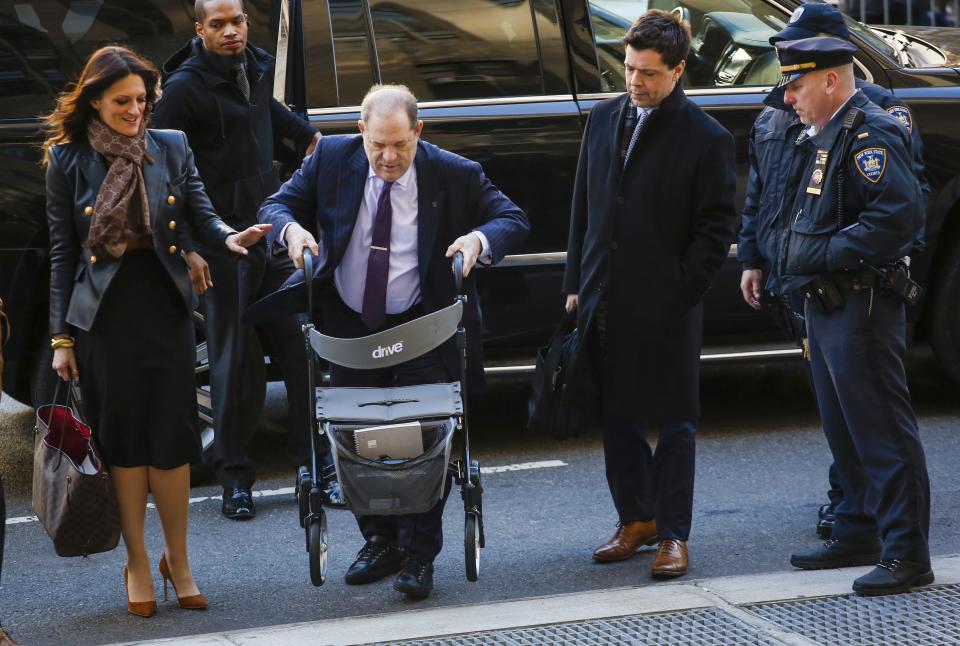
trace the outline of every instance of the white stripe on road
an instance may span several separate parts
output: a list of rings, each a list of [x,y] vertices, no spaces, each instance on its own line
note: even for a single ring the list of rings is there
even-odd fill
[[[12,525],[17,524],[34,522],[38,521],[37,516],[26,516],[24,517],[20,517],[7,519],[6,525]]]
[[[487,467],[481,467],[482,475],[490,474],[567,466],[568,464],[560,460],[549,460]],[[253,498],[261,497],[292,496],[295,492],[293,486],[270,490],[259,490],[253,491]],[[39,521],[36,515],[10,518],[6,520],[6,526]],[[221,498],[219,495],[195,497],[189,499],[189,504],[196,504],[212,500],[220,502]],[[148,503],[147,507],[152,509],[156,508],[153,503]]]
[[[487,467],[481,467],[482,474],[487,474],[536,469],[566,466],[568,464],[560,460],[550,460],[548,461],[543,461],[506,465]]]

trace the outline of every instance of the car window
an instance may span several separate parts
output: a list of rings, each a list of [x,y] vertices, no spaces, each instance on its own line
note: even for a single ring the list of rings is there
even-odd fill
[[[443,100],[536,95],[542,92],[541,71],[535,38],[530,0],[369,0],[382,83],[406,83],[420,100]]]
[[[173,53],[195,35],[193,3],[182,0],[63,0],[59,2],[31,2],[12,0],[0,0],[0,118],[32,118],[52,110],[55,96],[67,82],[76,81],[85,61],[93,51],[106,44],[132,45],[135,50],[159,67]],[[270,3],[247,2],[247,12],[251,19],[250,40],[271,53],[275,47],[275,37],[271,36]]]
[[[321,23],[311,20],[310,12],[324,11],[324,4],[328,4],[330,29],[333,37],[333,50],[337,79],[330,79],[327,73],[317,78],[307,73],[308,104],[312,107],[330,107],[330,89],[335,90],[336,106],[358,106],[375,80],[364,2],[360,0],[330,0],[329,3],[317,2],[305,3],[305,22],[313,32],[305,32],[305,56],[309,66],[317,47],[329,48],[329,35],[322,33]]]
[[[683,79],[685,88],[702,88],[740,86],[774,86],[780,77],[776,53],[768,38],[786,25],[786,16],[761,0],[592,0],[589,4],[603,91],[625,91],[623,63],[624,47],[619,40],[636,18],[652,7],[679,14],[691,27],[691,49]]]
[[[885,56],[893,60],[898,60],[897,54],[894,48],[879,35],[867,26],[859,22],[848,16],[844,16],[848,29],[857,36]]]

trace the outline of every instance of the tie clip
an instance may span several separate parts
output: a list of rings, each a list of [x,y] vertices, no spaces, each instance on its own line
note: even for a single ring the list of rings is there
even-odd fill
[[[384,251],[388,251],[389,250],[385,247],[384,247],[372,245],[369,247],[372,249]]]

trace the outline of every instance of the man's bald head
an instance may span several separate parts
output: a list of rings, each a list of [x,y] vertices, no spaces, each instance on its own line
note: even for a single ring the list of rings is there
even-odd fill
[[[361,106],[361,121],[368,125],[371,117],[385,117],[403,113],[409,121],[411,129],[417,129],[418,115],[417,99],[406,86],[397,84],[373,85],[363,99]]]
[[[195,0],[194,7],[195,15],[195,19],[197,23],[203,24],[207,16],[207,5],[215,0]],[[239,5],[239,9],[241,13],[245,13],[244,0],[233,0]]]

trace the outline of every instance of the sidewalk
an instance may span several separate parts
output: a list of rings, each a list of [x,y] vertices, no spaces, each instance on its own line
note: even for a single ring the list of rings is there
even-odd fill
[[[851,582],[870,567],[815,571],[799,571],[676,582],[467,606],[457,606],[260,628],[252,630],[141,642],[136,644],[173,644],[195,646],[234,646],[337,645],[381,642],[394,644],[408,640],[423,646],[483,644],[539,645],[596,644],[632,644],[674,646],[811,646],[825,644],[832,646],[960,646],[960,556],[934,558],[935,584],[908,594],[863,599],[850,593]]]

